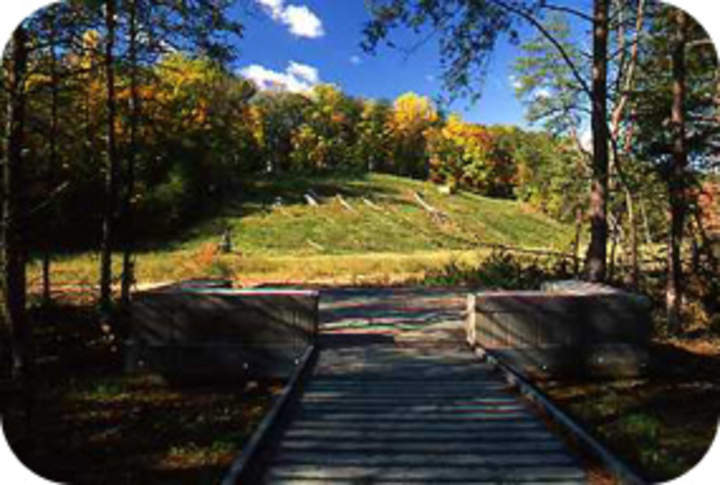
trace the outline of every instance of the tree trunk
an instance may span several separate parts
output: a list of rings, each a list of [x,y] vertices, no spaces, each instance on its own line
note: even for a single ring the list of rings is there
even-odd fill
[[[620,152],[617,148],[622,123],[634,84],[634,76],[639,55],[639,49],[640,33],[643,27],[645,0],[639,0],[636,13],[635,31],[631,50],[630,59],[625,69],[624,79],[618,78],[618,88],[621,94],[612,113],[611,128],[611,135],[615,141],[614,150],[613,164],[610,168],[612,173],[614,168],[624,192],[626,201],[626,208],[628,215],[628,222],[630,233],[630,269],[625,278],[625,284],[637,288],[639,274],[638,257],[637,225],[632,191],[627,181],[622,175],[621,164],[623,160],[620,156]],[[624,144],[624,148],[622,152],[624,159],[628,159],[632,150],[633,128],[631,123],[626,129]],[[623,53],[619,65],[624,67],[625,31],[622,22],[622,18],[618,18],[618,49]],[[615,0],[616,7],[622,13],[623,1]],[[615,241],[613,241],[613,254],[615,249]],[[614,265],[614,255],[611,260]],[[612,186],[609,193],[613,193]],[[611,184],[613,179],[611,174]]]
[[[112,249],[114,233],[114,211],[117,194],[117,161],[115,133],[116,109],[116,100],[114,80],[114,57],[113,52],[115,40],[115,0],[109,0],[106,4],[106,14],[105,18],[106,30],[106,39],[104,63],[106,78],[107,131],[106,149],[105,198],[103,211],[102,224],[100,267],[100,304],[106,317],[112,302]]]
[[[2,246],[2,275],[3,325],[2,332],[4,352],[3,360],[10,365],[10,376],[14,379],[30,376],[32,365],[32,334],[26,312],[26,272],[25,219],[22,214],[25,185],[22,158],[24,140],[26,103],[24,89],[25,78],[27,73],[27,36],[23,27],[19,26],[15,31],[11,40],[12,51],[11,60],[12,67],[7,71],[7,79],[9,87],[6,125],[5,159],[2,168],[2,223],[0,231],[0,242]]]
[[[638,246],[637,221],[636,222],[632,193],[628,190],[626,190],[626,200],[628,207],[628,222],[630,230],[631,269],[625,284],[637,289],[639,281],[639,269]]]
[[[641,198],[639,200],[640,212],[642,216],[643,220],[643,226],[646,243],[648,245],[652,245],[653,243],[652,235],[651,235],[649,223],[646,210],[645,211],[645,206]]]
[[[607,205],[608,168],[609,161],[607,116],[607,56],[609,0],[595,0],[594,5],[593,28],[593,53],[592,116],[593,150],[592,179],[590,203],[591,238],[586,257],[586,269],[587,277],[590,281],[599,282],[604,281],[606,270],[607,242],[607,221],[606,217]]]
[[[50,249],[46,246],[43,251],[42,258],[42,294],[43,304],[48,305],[51,301],[52,298],[51,293],[51,258]]]
[[[132,0],[130,7],[129,36],[130,71],[131,93],[130,144],[127,160],[127,173],[126,190],[123,211],[124,222],[123,226],[124,234],[123,263],[121,287],[121,300],[124,306],[129,305],[131,288],[134,281],[134,265],[132,259],[132,253],[134,245],[134,233],[132,207],[135,181],[135,161],[137,149],[137,137],[140,115],[139,95],[138,90],[137,29],[137,0]]]
[[[49,139],[50,156],[48,166],[48,187],[51,187],[55,181],[56,172],[58,165],[58,145],[57,141],[58,133],[59,84],[57,68],[57,55],[55,50],[56,42],[56,29],[53,17],[49,17],[50,49],[51,91],[51,117]],[[42,259],[42,272],[43,302],[47,305],[51,300],[51,254],[52,248],[50,242],[52,238],[49,232],[45,238]],[[51,224],[45,226],[52,231]]]
[[[575,277],[578,277],[580,266],[580,244],[582,225],[583,212],[581,207],[579,205],[576,209],[575,235],[574,242],[574,266],[573,270]]]
[[[668,245],[668,275],[666,289],[666,306],[669,332],[676,333],[681,330],[682,270],[681,249],[686,209],[686,180],[687,153],[685,137],[685,114],[684,109],[686,88],[685,83],[685,59],[687,16],[683,10],[677,9],[675,14],[676,30],[672,51],[673,100],[672,108],[673,142],[672,165],[668,180],[669,198],[670,204],[669,211],[670,227]]]

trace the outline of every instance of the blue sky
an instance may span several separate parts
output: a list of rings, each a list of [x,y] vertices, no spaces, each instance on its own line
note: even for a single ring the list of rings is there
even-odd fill
[[[347,93],[356,96],[393,99],[404,92],[413,91],[433,98],[442,92],[438,47],[436,40],[428,42],[409,56],[399,50],[381,46],[375,56],[365,54],[360,47],[363,25],[370,18],[363,0],[250,0],[257,4],[258,9],[238,10],[246,26],[245,36],[239,45],[240,54],[235,66],[239,72],[260,82],[275,80],[298,90],[318,81],[336,84]],[[450,107],[469,121],[487,124],[503,123],[525,126],[523,105],[516,99],[510,78],[512,61],[520,53],[518,48],[503,40],[494,51],[489,74],[484,84],[482,98],[473,105],[466,100],[458,100]],[[399,46],[411,46],[419,41],[420,37],[408,32],[393,32],[393,38]]]

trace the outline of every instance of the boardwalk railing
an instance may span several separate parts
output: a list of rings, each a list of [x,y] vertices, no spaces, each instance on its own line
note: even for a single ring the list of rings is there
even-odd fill
[[[130,338],[127,343],[126,369],[130,371],[146,368],[178,376],[234,377],[241,376],[287,378],[316,336],[318,324],[318,293],[314,291],[282,290],[240,290],[186,286],[176,286],[137,294],[132,305],[130,328]]]
[[[564,375],[602,375],[606,376],[635,375],[644,372],[647,362],[647,346],[651,332],[650,305],[646,298],[607,287],[577,285],[553,291],[494,291],[468,295],[466,328],[468,343],[472,346],[478,345],[509,362],[517,369],[539,376],[557,377]]]

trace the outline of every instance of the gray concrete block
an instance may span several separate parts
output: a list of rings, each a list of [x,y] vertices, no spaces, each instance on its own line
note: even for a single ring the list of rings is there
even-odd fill
[[[178,287],[140,293],[134,299],[131,310],[130,335],[126,357],[126,368],[130,371],[143,367],[180,375],[251,375],[259,377],[285,377],[306,348],[316,338],[318,321],[318,293],[305,291],[248,291],[201,287]]]
[[[646,348],[651,336],[650,303],[646,298],[602,285],[580,283],[571,281],[545,286],[552,291],[508,291],[479,293],[468,298],[468,309],[474,304],[474,311],[469,311],[466,324],[468,341],[503,356],[519,368],[537,374],[558,375],[636,375],[645,369]]]

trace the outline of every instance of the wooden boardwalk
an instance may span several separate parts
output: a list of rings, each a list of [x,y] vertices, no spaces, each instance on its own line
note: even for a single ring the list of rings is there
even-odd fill
[[[414,300],[412,294],[369,293],[333,292],[322,302],[324,332],[318,361],[304,387],[302,394],[269,459],[264,477],[265,483],[311,484],[460,483],[586,483],[586,474],[578,461],[519,397],[486,365],[478,362],[471,352],[460,345],[431,346],[427,345],[397,346],[392,325],[393,318],[405,326],[442,325],[459,321],[463,301],[459,295],[432,295],[421,291]],[[434,302],[423,311],[422,297]],[[360,320],[372,318],[364,332]],[[378,320],[384,326],[377,332]],[[342,320],[349,325],[335,325]],[[363,312],[363,301],[369,311]]]

